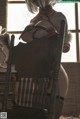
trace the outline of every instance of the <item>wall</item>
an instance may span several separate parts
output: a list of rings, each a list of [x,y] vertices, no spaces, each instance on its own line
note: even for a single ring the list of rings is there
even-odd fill
[[[71,116],[74,115],[72,116],[76,116],[80,115],[80,63],[63,63],[63,65],[67,72],[69,77],[69,88],[67,96],[65,100],[63,111],[63,114]]]
[[[0,0],[0,25],[4,27],[6,27],[6,1],[8,0]]]

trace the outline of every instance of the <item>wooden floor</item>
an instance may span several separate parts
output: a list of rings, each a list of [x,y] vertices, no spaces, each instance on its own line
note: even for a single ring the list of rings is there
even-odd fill
[[[68,116],[70,117],[62,116],[59,118],[61,119],[80,119],[80,114],[78,117]]]

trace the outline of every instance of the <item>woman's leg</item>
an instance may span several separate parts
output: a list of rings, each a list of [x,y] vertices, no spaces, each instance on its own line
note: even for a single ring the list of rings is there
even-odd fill
[[[62,111],[64,102],[64,98],[66,97],[68,89],[69,82],[67,74],[65,70],[62,66],[63,65],[60,65],[60,69],[58,82],[57,91],[56,97],[55,108],[55,112],[54,119],[59,119],[60,116]]]

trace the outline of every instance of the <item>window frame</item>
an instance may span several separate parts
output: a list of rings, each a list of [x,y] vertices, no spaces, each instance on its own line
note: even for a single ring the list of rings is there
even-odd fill
[[[80,62],[80,49],[79,51],[80,47],[79,42],[80,42],[79,39],[80,41],[79,36],[80,32],[79,25],[79,19],[77,18],[79,18],[78,14],[79,16],[78,11],[78,3],[74,3],[75,7],[74,5],[75,9],[74,7],[75,11],[75,29],[74,30],[72,29],[68,31],[72,31],[71,32],[76,34],[76,40],[75,38],[76,42],[76,51],[77,61],[75,62]],[[25,4],[25,1],[21,0],[22,1],[16,1],[18,0],[14,1],[16,0],[9,1],[7,0],[7,5],[8,3],[11,4]],[[22,31],[8,31],[8,33],[13,34],[21,34]]]

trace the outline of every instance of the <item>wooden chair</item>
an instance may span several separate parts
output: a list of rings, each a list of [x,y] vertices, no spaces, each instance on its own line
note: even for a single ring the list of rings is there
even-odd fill
[[[62,20],[61,25],[60,33],[53,36],[49,38],[35,39],[29,43],[23,44],[25,43],[20,43],[16,46],[14,46],[14,35],[11,36],[11,41],[9,57],[8,61],[7,72],[5,90],[4,94],[3,107],[3,111],[7,111],[8,113],[8,118],[9,119],[50,119],[54,118],[55,108],[56,86],[57,84],[59,71],[63,44],[64,38],[65,22],[63,21]],[[16,72],[17,72],[16,83],[15,87],[16,93],[14,97],[14,104],[12,110],[8,111],[7,106],[8,97],[9,89],[9,83],[11,79],[11,73],[12,75],[11,68],[12,64],[14,64]]]

